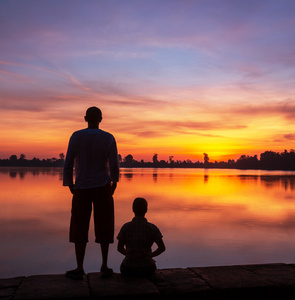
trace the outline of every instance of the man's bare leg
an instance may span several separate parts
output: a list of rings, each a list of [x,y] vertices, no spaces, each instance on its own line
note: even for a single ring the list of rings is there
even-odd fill
[[[101,245],[102,263],[101,269],[105,269],[109,267],[108,266],[107,263],[108,259],[109,243],[103,243],[99,244]]]
[[[102,263],[100,271],[102,272],[102,277],[108,277],[112,275],[113,274],[113,270],[109,268],[108,267],[107,263],[108,259],[109,243],[101,243],[102,262]]]
[[[83,267],[85,254],[86,248],[86,243],[75,243],[75,250],[77,266],[77,270],[82,270],[84,271]]]
[[[76,256],[77,268],[73,270],[69,271],[66,272],[65,276],[72,279],[81,280],[83,279],[84,271],[83,266],[85,254],[86,247],[86,243],[75,243],[75,252]]]

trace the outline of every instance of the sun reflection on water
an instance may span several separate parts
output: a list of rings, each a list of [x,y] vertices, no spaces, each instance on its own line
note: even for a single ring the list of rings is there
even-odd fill
[[[149,203],[148,220],[158,226],[163,235],[168,250],[156,260],[159,268],[220,265],[273,262],[292,262],[295,249],[293,238],[295,231],[295,172],[274,172],[227,170],[179,169],[122,169],[115,198],[115,236],[122,225],[133,217],[131,208],[133,199],[137,197],[145,197]],[[1,191],[0,238],[2,247],[0,261],[0,277],[52,273],[62,273],[74,264],[73,247],[68,241],[68,230],[70,214],[71,198],[68,188],[62,186],[62,169],[8,169],[0,168]],[[87,272],[98,270],[100,257],[97,247],[94,243],[93,230],[91,226],[89,243],[85,263]],[[116,247],[112,246],[110,252],[110,264],[118,272],[122,256],[116,251]]]

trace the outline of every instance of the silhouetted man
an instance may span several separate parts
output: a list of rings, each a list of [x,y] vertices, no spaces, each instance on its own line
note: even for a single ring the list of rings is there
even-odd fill
[[[84,271],[83,265],[86,247],[88,240],[89,224],[93,205],[93,209],[96,243],[100,243],[102,256],[102,263],[101,268],[102,276],[106,277],[112,274],[112,270],[107,266],[109,244],[113,243],[114,231],[114,210],[113,195],[119,179],[119,168],[116,142],[114,136],[98,128],[102,118],[102,114],[99,108],[95,107],[89,107],[86,112],[85,120],[88,124],[88,128],[74,132],[70,138],[64,167],[63,186],[69,186],[70,190],[73,195],[70,228],[70,242],[75,243],[75,249],[77,268],[73,270],[66,272],[66,276],[73,279],[83,279]],[[75,166],[75,184],[73,181],[73,169]]]

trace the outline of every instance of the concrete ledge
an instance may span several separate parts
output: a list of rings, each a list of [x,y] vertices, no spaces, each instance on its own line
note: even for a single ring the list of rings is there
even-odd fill
[[[124,278],[119,274],[115,274],[111,277],[106,279],[102,279],[99,273],[90,273],[84,276],[84,280],[76,281],[67,278],[63,275],[46,275],[21,277],[6,279],[0,279],[0,300],[6,299],[21,300],[25,300],[30,299],[35,300],[64,299],[70,300],[77,299],[138,299],[142,300],[149,299],[204,299],[252,299],[256,298],[267,299],[295,299],[295,265],[291,264],[265,264],[261,265],[252,265],[209,267],[193,267],[185,269],[168,269],[158,270],[154,279],[150,280],[142,278]]]
[[[144,278],[125,278],[118,274],[113,274],[113,276],[109,278],[105,279],[100,278],[100,273],[88,273],[88,279],[91,297],[93,299],[113,298],[120,299],[157,299],[159,296],[159,291],[155,285],[150,281]]]
[[[67,278],[63,275],[42,275],[38,276],[30,276],[25,278],[17,289],[15,295],[13,299],[17,300],[42,299],[89,299],[89,290],[88,285],[86,280],[76,281],[71,280]]]

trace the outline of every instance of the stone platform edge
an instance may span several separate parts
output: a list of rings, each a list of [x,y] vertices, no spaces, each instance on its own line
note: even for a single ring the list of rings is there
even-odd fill
[[[77,281],[66,278],[63,274],[53,275],[38,275],[0,279],[0,300],[26,300],[73,299],[138,299],[142,300],[147,299],[250,299],[258,298],[265,299],[295,299],[295,264],[273,263],[271,264],[197,267],[166,269],[159,269],[153,279],[137,278],[125,278],[117,273],[106,279],[101,278],[99,273],[88,273],[83,280]]]

